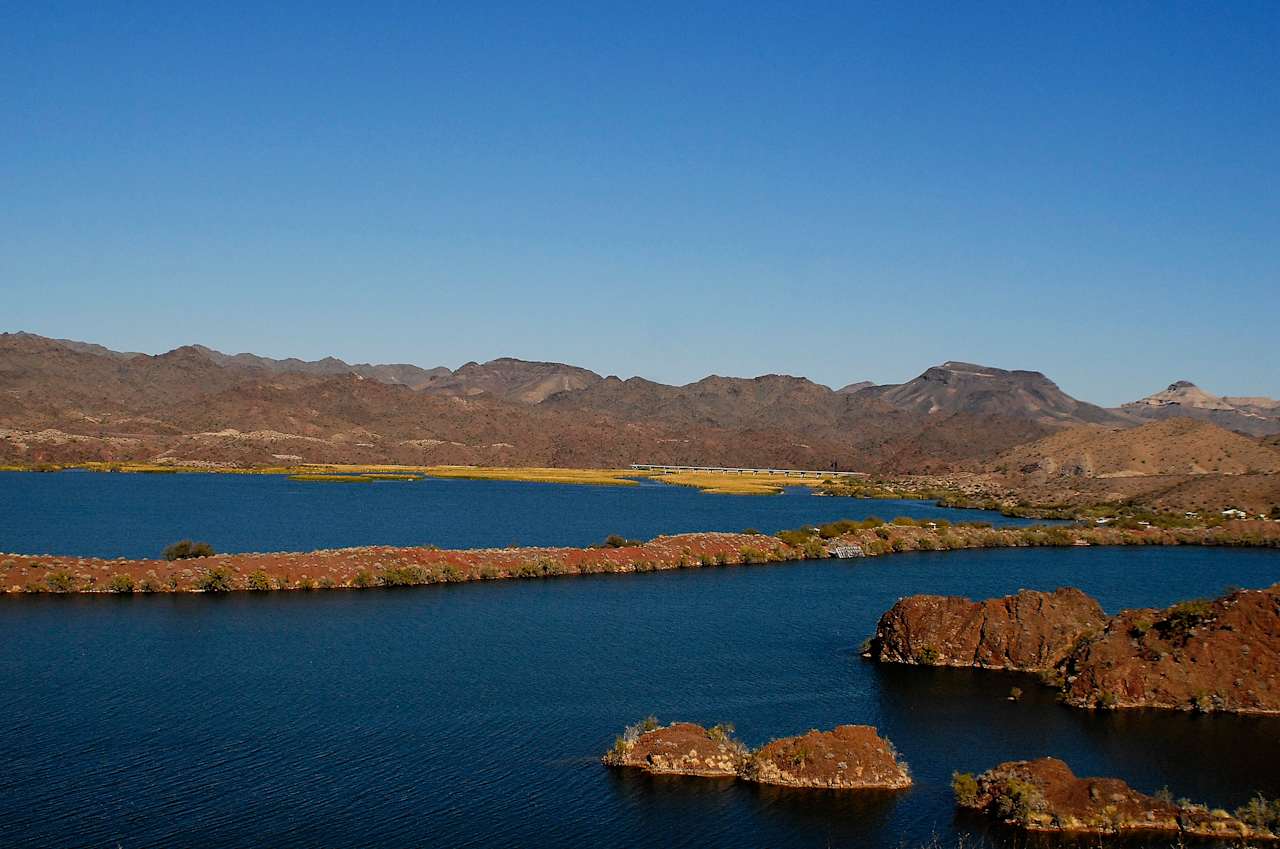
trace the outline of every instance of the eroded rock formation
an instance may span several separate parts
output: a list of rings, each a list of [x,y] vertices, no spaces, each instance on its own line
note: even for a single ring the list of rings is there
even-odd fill
[[[979,602],[954,596],[918,595],[902,599],[880,618],[871,648],[872,658],[885,662],[1036,671],[1049,669],[1066,656],[1083,635],[1101,630],[1107,618],[1098,603],[1077,589],[1065,588],[1049,593],[1024,590],[1012,596]]]

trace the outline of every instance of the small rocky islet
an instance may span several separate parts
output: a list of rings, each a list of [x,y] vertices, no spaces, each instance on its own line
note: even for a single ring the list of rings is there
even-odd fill
[[[1280,822],[1280,804],[1258,799],[1234,813],[1182,800],[1174,801],[1168,791],[1157,796],[1140,793],[1118,778],[1078,778],[1064,761],[1047,757],[1034,760],[1006,762],[976,776],[962,772],[952,777],[957,807],[989,815],[1005,823],[1028,831],[1070,834],[1111,834],[1134,833],[1163,834],[1216,839],[1276,840]]]
[[[1280,586],[1259,590],[1236,590],[1218,598],[1187,601],[1161,609],[1130,609],[1108,618],[1095,601],[1076,589],[1064,588],[1050,593],[1024,590],[1013,596],[979,602],[957,597],[918,595],[901,599],[881,617],[866,655],[877,662],[1015,670],[1040,673],[1044,682],[1059,689],[1062,702],[1079,708],[1147,708],[1252,714],[1280,714]]]
[[[775,740],[753,752],[733,736],[733,727],[717,725],[709,729],[696,724],[679,722],[664,726],[651,719],[628,728],[602,760],[608,766],[637,769],[650,774],[739,779],[753,783],[787,787],[838,790],[884,789],[893,790],[910,787],[912,782],[908,768],[891,745],[870,725],[841,725],[828,732],[812,730],[802,735]]]

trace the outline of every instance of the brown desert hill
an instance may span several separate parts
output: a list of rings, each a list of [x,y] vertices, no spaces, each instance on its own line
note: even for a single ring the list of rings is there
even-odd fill
[[[1273,474],[1280,471],[1280,452],[1272,446],[1203,421],[1178,417],[1150,423],[1136,428],[1077,427],[1055,433],[1034,442],[1013,448],[995,460],[991,467],[997,472],[1045,477],[1122,477],[1155,475],[1250,474]]]
[[[515,466],[623,466],[633,463],[824,468],[888,473],[990,471],[994,460],[1063,426],[1063,421],[1044,414],[1047,402],[1024,403],[1032,394],[1003,394],[1012,404],[977,403],[978,393],[967,390],[959,405],[979,410],[1000,407],[1006,412],[924,412],[890,403],[889,386],[840,393],[801,377],[771,374],[749,379],[713,376],[679,387],[640,379],[603,378],[583,368],[505,358],[452,371],[404,365],[352,365],[335,358],[310,361],[224,354],[195,344],[157,355],[118,353],[94,345],[16,333],[0,337],[0,463],[22,464],[120,460],[278,465],[282,462],[449,463]],[[1264,473],[1251,483],[1248,503],[1269,501],[1280,477]],[[984,369],[995,377],[961,377],[992,386],[1035,374]],[[1185,480],[1159,483],[1161,489],[1182,492]],[[1055,410],[1079,403],[1051,397]],[[1246,461],[1264,472],[1274,466]]]
[[[907,383],[864,390],[860,394],[874,393],[896,407],[926,415],[933,415],[962,412],[972,414],[1025,418],[1049,425],[1088,423],[1123,423],[1123,418],[1100,407],[1072,398],[1040,372],[1017,370],[1012,371],[968,363],[950,361],[931,368]]]
[[[561,363],[529,361],[512,358],[499,358],[482,364],[474,362],[467,363],[451,373],[438,376],[421,387],[425,391],[436,394],[462,396],[488,395],[500,399],[526,404],[538,404],[557,393],[583,390],[601,381],[601,376],[587,369]]]
[[[1158,420],[1176,417],[1192,418],[1211,422],[1225,428],[1256,436],[1280,434],[1280,401],[1263,397],[1226,397],[1214,396],[1189,381],[1177,381],[1162,391],[1133,402],[1122,405],[1117,412],[1141,420]]]

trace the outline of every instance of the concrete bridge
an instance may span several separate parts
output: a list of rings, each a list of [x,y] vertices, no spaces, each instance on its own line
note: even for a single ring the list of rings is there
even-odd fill
[[[811,470],[735,467],[690,466],[654,464],[632,464],[629,468],[639,471],[719,473],[728,474],[764,474],[794,477],[839,477],[846,476],[867,477],[869,473],[846,471]]]

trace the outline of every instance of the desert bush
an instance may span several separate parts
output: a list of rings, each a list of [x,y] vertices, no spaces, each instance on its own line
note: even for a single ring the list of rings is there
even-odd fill
[[[271,580],[263,570],[258,569],[246,576],[246,589],[253,591],[268,591],[273,588]]]
[[[914,659],[917,664],[922,665],[937,665],[941,658],[940,653],[934,647],[925,647],[916,652]]]
[[[321,589],[331,589],[335,586],[335,582],[333,578],[329,576],[323,576],[319,579],[318,584]]]
[[[1003,818],[1023,822],[1027,821],[1031,813],[1044,807],[1044,799],[1038,787],[1032,783],[1011,777],[1003,782],[996,793],[993,800],[997,814]]]
[[[222,566],[208,568],[196,580],[195,585],[197,589],[206,592],[226,592],[234,589],[234,576],[229,567]]]
[[[372,573],[368,569],[361,568],[355,574],[352,579],[352,585],[359,588],[366,588],[374,585],[375,579]]]
[[[48,573],[45,577],[45,585],[50,593],[67,593],[74,592],[76,588],[76,580],[74,576],[65,570],[56,570]]]
[[[384,567],[377,577],[378,583],[383,586],[390,587],[420,585],[429,582],[429,576],[423,568],[412,564],[398,564]]]
[[[787,545],[796,546],[803,546],[813,538],[814,532],[810,529],[806,528],[779,531],[775,536]]]
[[[206,542],[194,542],[188,539],[184,539],[172,544],[164,549],[163,556],[168,561],[212,556],[217,552]]]
[[[1236,817],[1246,824],[1257,829],[1265,829],[1275,833],[1280,833],[1280,799],[1269,801],[1259,793],[1245,805],[1237,809]]]
[[[114,593],[129,594],[134,592],[135,588],[135,579],[130,575],[121,573],[112,576],[108,584],[109,591]]]
[[[162,585],[154,575],[146,575],[140,583],[140,590],[144,593],[153,593],[162,591]]]
[[[978,804],[979,796],[979,785],[973,773],[952,772],[951,785],[957,804],[964,807],[974,807]]]
[[[611,534],[604,539],[602,547],[616,548],[627,547],[633,547],[643,545],[642,541],[628,539],[623,536],[616,534]]]

